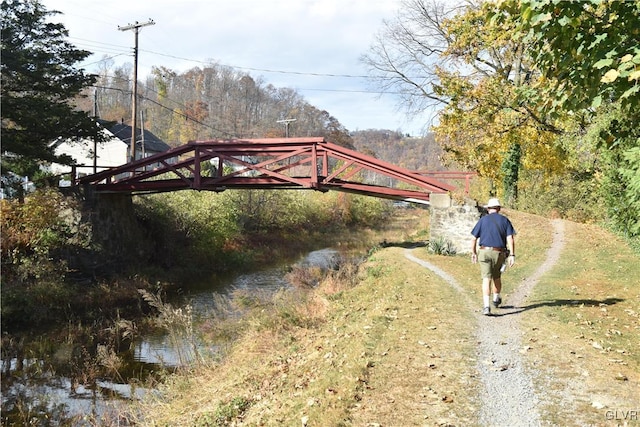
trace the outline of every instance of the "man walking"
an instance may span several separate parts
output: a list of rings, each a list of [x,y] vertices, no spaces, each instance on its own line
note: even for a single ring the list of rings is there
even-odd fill
[[[501,280],[501,269],[507,257],[509,268],[515,264],[515,254],[514,237],[516,233],[509,219],[499,213],[501,208],[499,200],[491,197],[487,204],[488,214],[480,218],[471,232],[474,238],[472,245],[472,261],[475,265],[479,261],[481,269],[483,300],[483,315],[491,315],[490,307],[491,291],[493,291],[493,304],[497,309],[502,301],[500,293],[502,285]]]

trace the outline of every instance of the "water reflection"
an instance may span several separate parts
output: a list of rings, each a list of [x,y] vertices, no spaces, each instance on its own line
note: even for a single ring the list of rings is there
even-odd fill
[[[82,416],[89,415],[97,419],[110,414],[117,414],[119,403],[142,397],[149,390],[130,385],[131,380],[138,380],[141,384],[149,374],[164,369],[179,366],[195,354],[203,355],[217,353],[216,345],[199,343],[196,352],[191,341],[176,342],[175,337],[162,333],[154,333],[142,337],[124,348],[117,354],[117,358],[99,357],[99,345],[95,344],[90,348],[71,348],[62,344],[55,349],[53,343],[39,344],[45,348],[36,355],[14,357],[2,360],[2,391],[3,425],[19,425],[6,420],[17,410],[18,405],[27,405],[26,411],[46,421],[43,425],[67,425],[78,426],[91,425]],[[257,271],[246,272],[223,278],[215,277],[203,283],[195,283],[186,290],[181,302],[171,301],[171,305],[190,304],[194,318],[207,318],[215,308],[215,293],[229,297],[238,290],[251,293],[260,293],[264,296],[291,286],[286,279],[286,275],[294,266],[333,268],[339,255],[335,249],[321,249],[307,254],[292,262],[283,263]],[[116,360],[118,366],[112,370],[107,369],[109,360]],[[118,373],[106,376],[105,372],[114,372]]]
[[[26,369],[12,372],[11,379],[3,378],[2,403],[3,410],[2,425],[56,425],[85,426],[94,425],[88,420],[108,417],[116,419],[123,402],[143,397],[148,390],[128,383],[120,383],[109,380],[97,380],[83,384],[79,383],[78,379],[59,374],[49,370],[42,372],[32,372],[33,366],[43,366],[42,360],[26,360],[19,363],[14,359],[10,363],[15,366],[22,365]],[[6,372],[4,365],[2,372]]]

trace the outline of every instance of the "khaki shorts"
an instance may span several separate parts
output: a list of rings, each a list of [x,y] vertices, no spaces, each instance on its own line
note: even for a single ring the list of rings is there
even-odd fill
[[[501,274],[500,270],[506,258],[506,252],[499,252],[492,249],[480,249],[478,255],[478,262],[480,263],[481,277],[491,279],[500,278]]]

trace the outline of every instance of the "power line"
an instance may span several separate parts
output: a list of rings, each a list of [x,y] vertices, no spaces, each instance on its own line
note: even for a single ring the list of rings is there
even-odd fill
[[[303,72],[299,71],[283,70],[249,67],[219,63],[216,64],[239,70],[246,70],[259,72],[292,75],[319,77],[369,79],[373,77],[366,75],[326,73]],[[345,90],[337,89],[325,89],[303,88],[298,88],[298,90],[305,91],[330,92],[357,93],[367,93],[385,95],[400,95],[404,92],[390,91]],[[159,56],[202,64],[207,65],[212,64],[212,61],[205,61],[182,57],[144,49],[139,49],[139,51]],[[116,48],[127,49],[124,51],[114,50],[120,54],[110,58],[127,54],[128,48],[124,46],[78,38],[70,37],[68,38],[84,41],[84,42],[107,46],[107,49],[111,49],[109,46]],[[409,76],[408,78],[416,80],[428,78],[424,76]],[[84,64],[85,67],[100,62],[99,60],[88,64]],[[380,79],[380,76],[376,76],[375,79]],[[108,51],[102,53],[114,53]],[[383,76],[382,79],[387,79]]]
[[[284,74],[313,76],[322,77],[356,78],[369,78],[369,76],[361,75],[340,74],[304,72],[285,70],[278,70],[258,68],[224,64],[220,63],[220,65],[232,68],[239,69],[263,72]],[[142,51],[156,55],[193,62],[204,64],[210,64],[210,61],[204,61],[181,57],[173,55],[165,54],[153,51],[140,49]]]
[[[103,57],[102,59],[89,63],[82,65],[85,67],[89,66],[90,65],[99,64],[99,63],[109,59],[112,59],[123,55],[125,54],[116,54],[118,55],[114,55],[106,57],[107,58]]]
[[[108,43],[97,41],[80,38],[68,36],[69,39],[77,40],[90,44],[91,44],[114,47],[115,48],[119,48],[123,50],[130,51],[130,47],[127,46],[119,45]]]
[[[323,77],[352,78],[367,79],[371,77],[366,75],[327,73],[321,73],[272,69],[251,67],[218,63],[219,65],[235,69],[255,71],[259,72],[283,74],[308,76]],[[106,43],[85,39],[70,37],[68,38],[78,40],[85,42],[86,46],[90,47],[94,44],[103,49],[109,49],[113,46],[115,52],[128,52],[129,48],[125,46]],[[189,58],[163,53],[145,49],[139,49],[139,51],[159,56],[186,61],[191,62],[208,65],[212,63],[211,61],[205,61]],[[121,51],[117,49],[124,49]],[[421,77],[412,77],[417,78]]]
[[[126,79],[122,77],[105,75],[106,76],[100,76],[101,78],[103,77],[128,83],[132,80]],[[167,100],[178,106],[187,109],[186,105],[185,105],[180,102],[167,97],[163,98]],[[103,88],[101,89],[124,91],[124,90],[119,88],[115,88],[95,85],[91,87]],[[153,93],[159,96],[159,92],[149,86],[145,86],[145,90]],[[144,97],[143,97],[145,99],[149,99]],[[129,92],[128,90],[125,92]]]
[[[376,94],[380,95],[391,94],[396,95],[403,94],[403,92],[393,91],[376,91],[360,90],[338,89],[331,89],[309,88],[293,88],[301,91],[308,91],[331,92],[354,93],[372,94]]]
[[[404,94],[403,92],[395,91],[364,90],[350,89],[334,89],[314,88],[310,88],[292,87],[288,89],[300,91],[335,92],[342,93],[360,93],[364,94],[387,95],[397,95]],[[129,79],[124,79],[120,77],[110,75],[100,76],[119,80],[129,82]],[[145,89],[157,94],[157,91],[147,86],[146,85]],[[180,105],[184,107],[185,106],[181,104],[177,104]],[[172,100],[170,101],[178,103]]]
[[[306,72],[286,70],[277,70],[271,69],[250,67],[217,63],[222,66],[236,69],[272,73],[273,73],[308,76],[321,77],[352,78],[368,79],[372,77],[368,75],[340,74],[332,73],[322,73]],[[188,58],[166,54],[149,50],[141,49],[142,52],[170,58],[208,65],[211,64],[211,61],[205,61]],[[428,77],[424,76],[409,76],[406,78],[415,79],[424,79]]]

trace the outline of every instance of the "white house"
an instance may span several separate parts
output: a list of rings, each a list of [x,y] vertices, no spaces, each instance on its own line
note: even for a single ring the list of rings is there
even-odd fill
[[[130,155],[131,126],[121,123],[116,123],[99,120],[99,124],[103,127],[104,133],[108,136],[108,140],[97,144],[91,140],[74,141],[66,140],[57,140],[52,143],[56,155],[66,154],[74,159],[78,176],[84,176],[127,163]],[[148,130],[144,130],[141,135],[138,131],[138,140],[136,150],[136,160],[169,150],[170,146],[161,140]],[[55,175],[62,175],[70,172],[72,167],[53,163],[48,170]],[[71,182],[61,182],[61,186],[69,185]],[[147,167],[153,168],[154,164]]]

